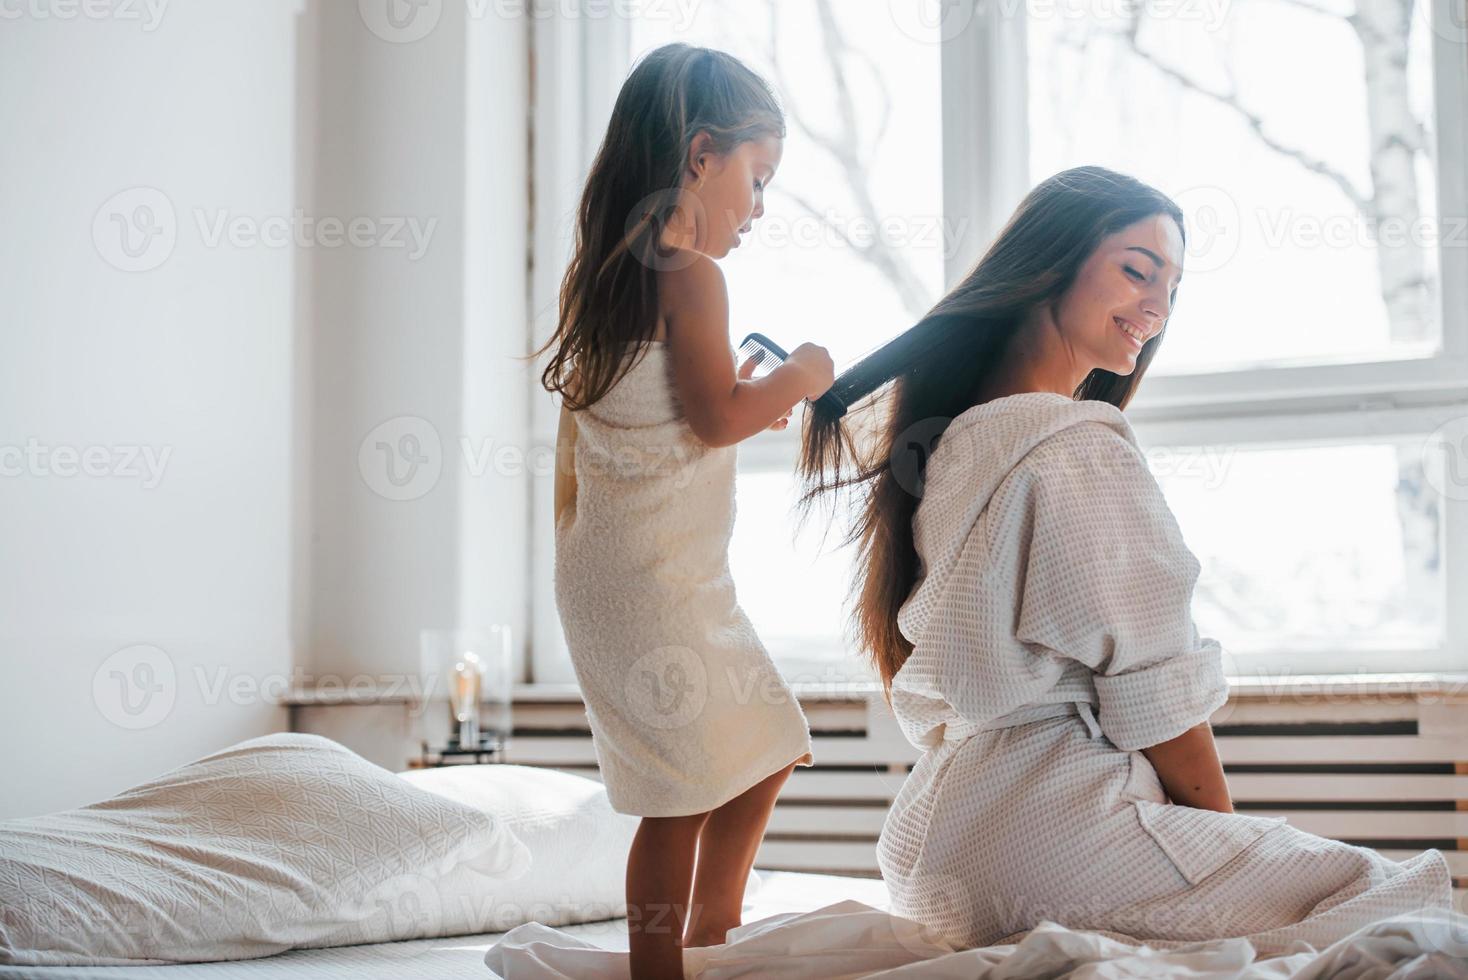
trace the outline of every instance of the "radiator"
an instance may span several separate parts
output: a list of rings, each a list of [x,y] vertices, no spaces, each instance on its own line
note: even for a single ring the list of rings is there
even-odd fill
[[[1252,692],[1233,698],[1211,720],[1237,812],[1284,817],[1298,829],[1376,850],[1398,861],[1430,847],[1444,852],[1454,877],[1456,907],[1468,908],[1468,701],[1385,693],[1375,697],[1289,694]],[[862,699],[800,699],[812,729],[816,766],[796,768],[779,798],[756,862],[759,868],[876,876],[875,843],[888,809],[918,754],[903,738],[880,695]],[[549,767],[597,779],[596,759],[581,703],[571,700],[515,704],[515,732],[506,762]]]

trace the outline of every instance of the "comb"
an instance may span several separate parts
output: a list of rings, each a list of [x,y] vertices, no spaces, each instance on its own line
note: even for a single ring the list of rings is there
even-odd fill
[[[785,350],[761,333],[750,333],[742,342],[738,349],[740,363],[750,358],[755,358],[756,366],[753,377],[758,378],[765,376],[787,359],[789,355]]]
[[[768,337],[760,333],[752,332],[745,337],[738,349],[738,364],[751,357],[757,359],[753,378],[759,378],[765,376],[789,358],[789,354]],[[847,405],[836,393],[836,384],[812,404],[824,407],[833,415],[838,418],[847,412]]]

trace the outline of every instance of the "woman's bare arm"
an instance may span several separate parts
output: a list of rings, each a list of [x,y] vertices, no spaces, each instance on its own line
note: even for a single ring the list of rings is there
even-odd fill
[[[560,413],[556,440],[553,513],[554,525],[559,526],[563,512],[569,510],[574,513],[577,490],[574,463],[574,450],[576,439],[576,425],[570,411],[563,404]]]
[[[1232,803],[1210,724],[1205,722],[1172,739],[1141,750],[1154,767],[1172,803],[1223,812],[1234,812]]]

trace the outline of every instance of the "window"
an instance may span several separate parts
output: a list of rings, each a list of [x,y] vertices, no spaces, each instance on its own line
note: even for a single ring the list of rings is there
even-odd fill
[[[1431,33],[1425,17],[1408,18],[1413,0],[1376,0],[1377,17],[1396,16],[1411,29],[1403,36],[1392,21],[1376,23],[1369,4],[1348,21],[1357,4],[1307,6],[1285,0],[1253,0],[1213,11],[1198,2],[1155,8],[1084,1],[1064,5],[1065,15],[1029,15],[1030,173],[1033,183],[1066,167],[1095,162],[1133,175],[1171,194],[1189,214],[1187,282],[1152,371],[1190,373],[1283,364],[1314,364],[1431,355],[1439,349],[1442,329],[1436,243],[1444,231],[1437,203]],[[1308,37],[1309,70],[1301,70],[1300,45]]]
[[[1204,566],[1195,591],[1194,614],[1201,632],[1226,639],[1233,654],[1326,653],[1364,673],[1375,650],[1426,651],[1441,645],[1445,602],[1441,574],[1441,512],[1423,473],[1404,478],[1398,459],[1421,454],[1421,444],[1378,442],[1327,446],[1171,447],[1151,453],[1151,463],[1191,548]]]
[[[1462,173],[1463,47],[1443,34],[1445,8],[1399,0],[1357,5],[1256,0],[1221,8],[1193,3],[1153,8],[1078,0],[1053,8],[1036,5],[1026,15],[1029,171],[1032,183],[1069,166],[1092,162],[1133,174],[1174,196],[1188,217],[1186,276],[1166,339],[1136,400],[1144,420],[1151,405],[1185,402],[1189,392],[1248,394],[1211,414],[1239,417],[1225,443],[1172,456],[1218,463],[1217,483],[1158,473],[1189,543],[1204,565],[1194,606],[1200,629],[1221,639],[1239,667],[1269,672],[1386,670],[1468,663],[1467,636],[1448,636],[1443,532],[1448,502],[1432,487],[1426,430],[1398,440],[1377,439],[1348,400],[1382,392],[1387,400],[1431,378],[1461,377],[1465,311],[1444,302],[1444,275],[1461,296],[1465,239],[1461,188],[1448,179],[1442,150],[1452,148]],[[1260,402],[1293,400],[1313,389],[1352,393],[1338,405],[1345,433],[1324,442],[1300,438],[1300,416],[1282,410],[1265,442],[1241,419]],[[1299,47],[1308,37],[1309,71],[1301,70]]]
[[[555,91],[588,92],[579,122],[587,161],[616,88],[635,56],[667,40],[712,45],[737,54],[777,85],[791,122],[783,161],[752,239],[726,262],[734,340],[755,329],[784,342],[814,341],[830,347],[839,368],[907,326],[966,271],[1032,184],[1063,168],[1092,162],[1131,173],[1173,196],[1188,217],[1187,269],[1166,342],[1128,413],[1202,569],[1194,610],[1201,631],[1218,638],[1241,674],[1468,669],[1468,580],[1468,76],[1464,0],[1381,0],[1341,7],[1343,0],[1242,0],[1234,4],[1115,5],[1096,0],[1002,4],[916,0],[911,4],[706,0],[687,15],[550,24],[565,52],[594,76],[550,81]],[[795,432],[764,434],[740,447],[739,520],[730,557],[742,603],[783,669],[797,681],[861,677],[866,664],[844,641],[851,556],[813,526],[793,535]],[[537,637],[538,680],[565,654]]]

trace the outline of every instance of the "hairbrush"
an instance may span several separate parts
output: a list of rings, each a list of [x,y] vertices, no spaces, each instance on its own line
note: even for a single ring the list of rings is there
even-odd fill
[[[764,376],[788,359],[789,355],[786,351],[768,337],[758,332],[752,332],[746,336],[739,346],[738,351],[740,361],[754,357],[756,365],[753,377],[758,378]],[[848,406],[836,393],[837,384],[830,389],[813,402],[807,398],[807,402],[825,409],[837,417],[844,415]]]

